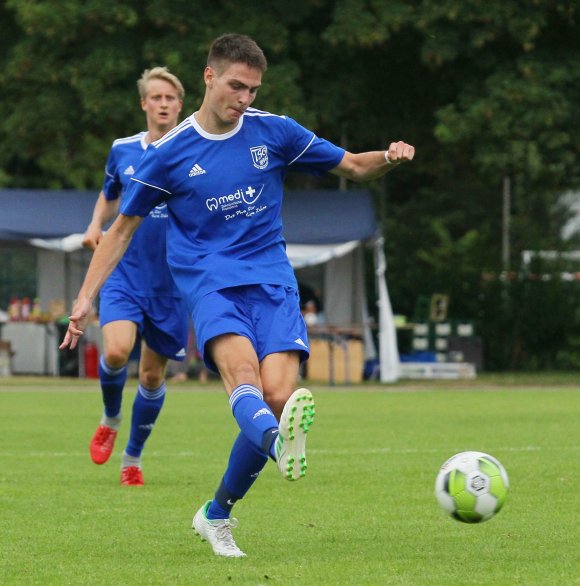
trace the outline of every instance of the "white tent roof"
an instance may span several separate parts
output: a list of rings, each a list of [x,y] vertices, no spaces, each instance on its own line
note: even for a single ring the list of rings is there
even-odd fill
[[[334,258],[338,258],[344,256],[354,250],[359,244],[357,240],[336,244],[313,245],[297,244],[287,244],[287,253],[293,268],[298,269],[325,263]]]

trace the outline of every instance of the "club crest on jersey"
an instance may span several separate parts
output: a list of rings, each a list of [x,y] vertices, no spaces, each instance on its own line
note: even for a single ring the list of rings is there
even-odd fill
[[[263,145],[259,146],[251,147],[250,150],[254,167],[258,169],[265,169],[268,165],[268,156],[267,147]]]

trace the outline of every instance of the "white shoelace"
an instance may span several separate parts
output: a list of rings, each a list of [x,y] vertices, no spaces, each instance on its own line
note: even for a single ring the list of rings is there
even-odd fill
[[[235,542],[233,538],[231,531],[232,528],[236,528],[238,524],[238,520],[235,517],[230,519],[226,519],[215,527],[215,534],[221,545],[223,545],[226,549],[237,552],[240,551]]]

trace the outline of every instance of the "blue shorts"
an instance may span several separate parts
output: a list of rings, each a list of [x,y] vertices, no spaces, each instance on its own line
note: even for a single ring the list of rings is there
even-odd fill
[[[134,322],[137,326],[139,336],[144,339],[148,347],[160,355],[173,360],[181,361],[185,358],[188,336],[188,316],[185,304],[180,298],[170,297],[142,297],[118,288],[105,288],[101,291],[99,312],[101,326],[111,322],[125,320]]]
[[[269,354],[286,351],[299,351],[301,361],[308,360],[309,349],[306,325],[300,311],[299,296],[297,291],[293,288],[275,285],[249,285],[223,289],[205,295],[194,308],[193,317],[194,326],[199,346],[206,366],[216,372],[217,368],[207,351],[207,343],[213,338],[222,334],[231,333],[247,337],[253,345],[260,362]]]

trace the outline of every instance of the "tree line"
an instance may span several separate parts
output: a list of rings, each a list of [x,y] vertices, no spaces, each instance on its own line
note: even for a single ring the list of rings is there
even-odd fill
[[[80,3],[58,0],[4,0],[0,7],[3,30],[0,57],[0,187],[100,188],[105,159],[113,139],[143,129],[143,115],[139,108],[136,81],[145,68],[164,64],[183,81],[187,92],[184,113],[194,112],[202,97],[202,72],[210,42],[223,32],[242,32],[255,38],[268,56],[269,68],[255,105],[261,109],[287,114],[319,134],[353,151],[383,149],[394,138],[416,145],[416,161],[371,185],[386,243],[389,285],[395,311],[415,318],[418,297],[436,293],[449,294],[451,317],[474,320],[484,340],[489,368],[577,368],[580,345],[579,283],[560,280],[561,267],[541,263],[525,270],[521,262],[522,250],[563,250],[579,248],[579,236],[563,240],[562,228],[569,215],[561,195],[580,189],[580,4],[562,0],[313,0],[271,0],[258,5],[225,0],[204,3],[197,0],[86,0]],[[339,187],[333,177],[318,179],[292,177],[291,186]],[[509,188],[509,214],[505,216],[506,184]]]

